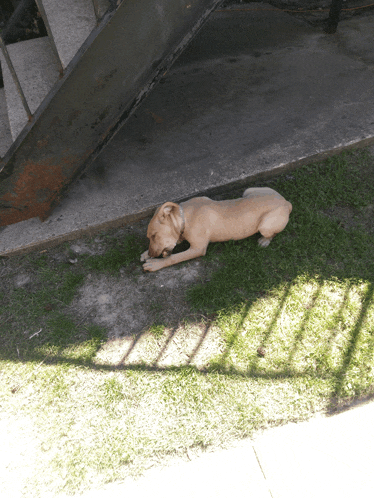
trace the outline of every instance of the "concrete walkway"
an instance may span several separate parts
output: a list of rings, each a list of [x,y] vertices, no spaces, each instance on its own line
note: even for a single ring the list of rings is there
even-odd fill
[[[266,431],[256,439],[244,441],[233,449],[204,454],[202,457],[166,468],[149,470],[143,477],[136,481],[131,480],[99,490],[84,494],[81,498],[103,498],[129,496],[163,498],[226,498],[230,497],[277,498],[372,498],[374,487],[374,401],[330,417],[319,417],[307,422],[287,425]]]
[[[181,200],[211,189],[277,172],[354,144],[362,145],[374,142],[374,16],[372,12],[340,23],[337,35],[329,35],[264,3],[232,5],[231,10],[215,12],[197,37],[171,70],[100,155],[88,173],[72,187],[69,193],[45,223],[36,218],[0,229],[0,255],[13,254],[23,250],[37,249],[129,222],[150,213],[156,206],[167,200]]]

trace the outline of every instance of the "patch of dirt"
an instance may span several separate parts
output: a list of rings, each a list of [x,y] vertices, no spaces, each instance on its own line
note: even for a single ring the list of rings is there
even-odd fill
[[[109,331],[109,339],[116,339],[126,336],[132,336],[137,334],[146,327],[150,326],[154,323],[170,323],[181,320],[190,311],[184,299],[184,294],[187,287],[196,282],[204,280],[205,268],[197,260],[180,268],[174,267],[155,274],[143,274],[138,271],[136,276],[124,272],[119,278],[103,274],[88,274],[73,303],[69,306],[68,311],[77,316],[90,318],[93,322],[106,327]]]
[[[209,321],[200,315],[192,313],[185,299],[185,291],[193,284],[206,281],[209,275],[206,265],[197,259],[184,265],[165,269],[161,272],[144,274],[138,269],[130,273],[123,269],[119,277],[102,274],[88,274],[83,285],[66,311],[71,315],[105,327],[108,332],[109,340],[102,348],[97,357],[97,362],[122,365],[145,363],[159,366],[189,364],[203,366],[211,356],[212,348],[217,349],[219,338],[214,330],[209,325]]]
[[[367,233],[374,234],[374,204],[371,204],[360,210],[352,208],[351,207],[337,206],[324,210],[323,213],[331,219],[338,220],[343,228],[347,230],[354,229],[359,227],[363,227]]]

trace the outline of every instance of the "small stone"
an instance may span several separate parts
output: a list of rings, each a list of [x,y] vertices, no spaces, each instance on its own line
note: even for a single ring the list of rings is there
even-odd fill
[[[79,254],[82,253],[82,247],[76,244],[70,246],[71,252],[72,250],[75,254]]]
[[[19,274],[15,279],[15,287],[19,288],[24,286],[31,282],[31,278],[29,275],[25,274]]]
[[[258,356],[263,357],[265,357],[266,353],[265,349],[263,347],[259,347],[257,350],[257,352]]]

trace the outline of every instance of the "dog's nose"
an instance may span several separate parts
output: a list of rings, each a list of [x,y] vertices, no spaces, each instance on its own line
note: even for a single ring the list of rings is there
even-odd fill
[[[150,244],[149,248],[148,253],[151,258],[157,257],[158,256],[156,252],[156,250],[155,252],[151,246]]]

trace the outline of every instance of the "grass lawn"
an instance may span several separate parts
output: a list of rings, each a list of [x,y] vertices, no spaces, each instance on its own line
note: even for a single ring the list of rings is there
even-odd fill
[[[109,236],[105,253],[75,257],[67,243],[61,248],[0,260],[0,418],[8,475],[2,489],[13,489],[13,496],[39,496],[46,492],[70,494],[137,474],[167,459],[198,452],[209,446],[222,447],[265,427],[308,418],[317,411],[332,411],[355,400],[370,397],[374,392],[374,157],[366,150],[343,153],[318,164],[309,165],[265,183],[278,191],[294,205],[289,224],[265,250],[257,246],[258,234],[244,241],[211,244],[205,258],[161,271],[159,275],[142,274],[138,258],[146,246],[145,235]],[[111,327],[93,313],[77,313],[74,303],[90,288],[91,300],[104,281],[113,289],[122,289],[127,281],[127,299],[144,291],[148,299],[134,312],[139,320],[149,312],[153,319],[127,335],[113,337]],[[161,299],[164,286],[159,279],[193,271],[198,275],[193,282]],[[126,362],[108,354],[127,343]],[[157,361],[172,346],[175,352],[168,364]],[[158,285],[159,294],[146,291],[149,285]],[[138,348],[140,352],[134,361],[129,353]],[[101,299],[111,300],[109,290]],[[190,337],[198,338],[191,347]],[[203,360],[196,361],[203,349]],[[63,250],[66,258],[57,257]]]

